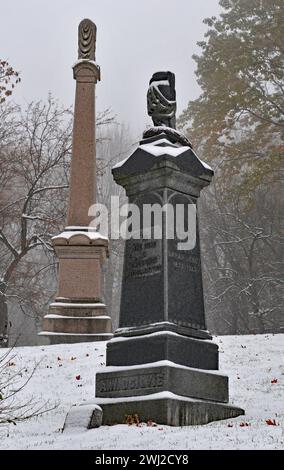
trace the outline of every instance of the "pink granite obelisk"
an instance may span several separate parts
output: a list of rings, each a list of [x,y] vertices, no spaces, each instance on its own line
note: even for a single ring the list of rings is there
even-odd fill
[[[58,289],[55,301],[50,304],[49,312],[44,318],[42,336],[48,336],[51,343],[58,343],[107,340],[112,337],[111,319],[106,312],[106,307],[102,298],[101,273],[103,261],[108,254],[108,239],[89,226],[92,219],[89,215],[89,209],[96,201],[96,149],[95,126],[95,85],[100,79],[100,69],[95,60],[96,38],[96,25],[87,18],[80,22],[78,32],[78,60],[73,67],[73,74],[76,81],[76,89],[73,132],[71,171],[67,222],[67,226],[63,232],[52,239],[54,248],[59,260]]]

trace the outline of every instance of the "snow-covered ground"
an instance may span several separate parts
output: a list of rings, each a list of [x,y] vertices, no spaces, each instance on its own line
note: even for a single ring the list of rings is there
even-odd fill
[[[160,425],[153,427],[128,425],[104,426],[96,429],[79,432],[61,433],[65,417],[71,405],[89,401],[94,397],[94,377],[96,370],[101,370],[105,365],[105,343],[91,343],[35,347],[18,347],[12,352],[17,354],[9,368],[13,372],[24,367],[24,375],[28,376],[35,363],[39,363],[33,377],[18,397],[25,403],[32,395],[35,401],[42,404],[48,400],[50,405],[58,404],[58,407],[43,415],[21,423],[0,426],[0,449],[7,449],[154,449],[284,449],[283,425],[284,421],[284,334],[273,335],[230,336],[214,338],[220,347],[220,371],[230,376],[230,402],[245,409],[247,415],[236,418],[201,426],[177,427],[177,428]],[[275,420],[276,425],[269,425],[270,420]]]

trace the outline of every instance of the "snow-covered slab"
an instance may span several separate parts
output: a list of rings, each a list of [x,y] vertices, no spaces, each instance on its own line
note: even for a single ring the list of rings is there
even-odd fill
[[[72,241],[80,240],[84,240],[85,239],[89,244],[89,241],[102,241],[107,242],[108,238],[97,232],[91,230],[89,231],[77,230],[71,231],[73,230],[67,230],[51,238],[55,242],[63,241],[69,243]]]
[[[111,336],[111,333],[76,333],[60,332],[46,331],[42,331],[37,334],[40,336],[65,336],[92,337],[102,336],[109,337]],[[75,318],[77,317],[73,317],[71,318]]]
[[[91,427],[93,428],[100,427],[102,423],[102,410],[100,406],[95,404],[84,404],[82,405],[75,405],[71,407],[67,414],[63,428],[63,432],[81,432],[90,428]]]
[[[130,370],[134,370],[145,369],[150,367],[154,367],[158,368],[163,367],[173,367],[179,369],[195,371],[202,374],[213,374],[219,376],[226,377],[218,371],[189,367],[183,365],[177,364],[171,361],[167,360],[162,360],[155,362],[137,365],[125,366],[108,366],[100,371],[105,373],[108,372],[120,372]]]
[[[162,330],[160,331],[154,332],[142,335],[132,336],[117,336],[113,337],[111,341],[112,343],[116,343],[133,340],[137,340],[141,339],[142,340],[146,338],[160,336],[168,335],[178,337],[188,338],[188,336],[182,335],[178,333],[168,330]],[[202,342],[207,342],[208,344],[212,344],[211,340],[202,339]],[[193,341],[200,341],[200,339],[191,337],[189,338]],[[122,333],[128,329],[120,329],[121,333]],[[160,322],[165,324],[167,324],[165,323],[172,324],[169,322]],[[155,326],[156,324],[154,323],[150,325],[148,326]]]
[[[77,302],[54,302],[50,304],[50,307],[59,307],[86,308],[94,308],[92,309],[100,308],[104,308],[107,306],[103,303],[99,303],[101,302],[96,303],[92,303],[82,302],[83,303]]]
[[[65,319],[70,319],[75,320],[73,319],[80,320],[80,319],[87,320],[95,319],[98,320],[108,319],[111,318],[107,315],[88,316],[75,316],[77,317],[72,316],[56,314],[48,314],[44,316],[46,317],[44,318],[53,319],[60,319],[58,318]]]
[[[130,397],[110,398],[95,398],[95,402],[99,405],[104,404],[111,404],[125,402],[147,401],[158,400],[171,399],[183,401],[194,402],[207,402],[207,400],[196,399],[177,395],[171,392],[167,391],[160,392],[146,395],[134,396]]]

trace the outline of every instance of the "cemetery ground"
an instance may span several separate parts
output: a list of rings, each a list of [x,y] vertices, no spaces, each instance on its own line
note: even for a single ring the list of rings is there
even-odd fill
[[[32,398],[37,405],[47,404],[51,411],[22,422],[0,425],[0,449],[118,449],[185,450],[205,449],[284,449],[284,373],[283,354],[284,334],[267,335],[225,336],[213,337],[220,347],[220,372],[229,375],[230,393],[230,403],[245,409],[246,414],[237,418],[216,422],[201,426],[171,427],[150,422],[128,425],[103,426],[99,428],[90,430],[76,429],[62,433],[63,426],[66,414],[72,405],[94,400],[94,379],[96,371],[101,371],[105,366],[105,342],[15,348],[12,352],[14,357],[6,371],[7,374],[13,374],[22,368],[22,380],[28,377],[36,363],[37,367],[31,379],[18,395],[18,399],[22,404]]]

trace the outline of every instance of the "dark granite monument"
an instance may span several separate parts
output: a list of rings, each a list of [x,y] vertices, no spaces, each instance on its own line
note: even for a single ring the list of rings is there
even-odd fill
[[[113,338],[107,345],[107,366],[105,371],[96,374],[96,403],[103,408],[103,424],[124,423],[126,415],[138,414],[141,421],[153,421],[174,426],[203,424],[244,414],[243,410],[228,404],[228,378],[218,372],[218,349],[206,327],[204,309],[198,217],[190,218],[190,214],[197,214],[197,200],[202,189],[209,185],[213,175],[212,169],[198,158],[187,138],[175,130],[175,113],[176,107],[174,83],[174,75],[170,72],[157,72],[151,79],[147,96],[148,112],[152,117],[155,126],[145,131],[139,146],[129,158],[113,168],[113,175],[116,182],[125,188],[130,203],[136,204],[143,214],[143,208],[149,204],[163,207],[159,224],[161,238],[154,236],[155,223],[152,218],[148,228],[149,238],[131,238],[126,240],[119,326]],[[177,234],[177,229],[169,224],[177,220],[177,206],[188,208],[184,213],[184,226],[195,225],[186,250]],[[169,218],[170,205],[174,212],[174,219]]]

